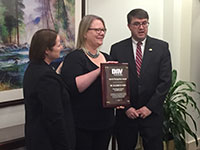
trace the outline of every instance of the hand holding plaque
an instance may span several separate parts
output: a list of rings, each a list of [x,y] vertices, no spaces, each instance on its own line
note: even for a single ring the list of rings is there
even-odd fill
[[[109,107],[126,106],[130,104],[129,88],[128,69],[128,64],[126,63],[102,63],[101,66],[101,76],[102,88],[103,106],[105,107]]]

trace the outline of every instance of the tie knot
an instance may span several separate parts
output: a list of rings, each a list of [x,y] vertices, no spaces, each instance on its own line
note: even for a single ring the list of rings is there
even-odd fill
[[[137,46],[141,46],[142,44],[142,42],[140,40],[138,43],[137,41]]]

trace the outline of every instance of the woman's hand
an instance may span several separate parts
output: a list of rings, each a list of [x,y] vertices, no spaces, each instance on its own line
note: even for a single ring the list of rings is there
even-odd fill
[[[117,61],[108,61],[105,63],[114,63],[115,64],[119,62]]]
[[[126,107],[124,106],[117,106],[116,109],[124,109]]]
[[[62,61],[56,70],[56,73],[59,74],[61,73],[61,70],[63,63]]]

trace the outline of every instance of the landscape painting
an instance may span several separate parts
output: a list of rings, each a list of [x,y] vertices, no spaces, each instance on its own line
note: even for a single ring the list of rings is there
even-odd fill
[[[22,88],[23,75],[25,71],[29,61],[28,55],[31,39],[33,35],[37,30],[45,28],[49,28],[57,31],[62,38],[62,42],[64,46],[61,56],[56,62],[60,62],[66,54],[74,48],[75,44],[75,0],[0,0],[0,93],[4,91]]]

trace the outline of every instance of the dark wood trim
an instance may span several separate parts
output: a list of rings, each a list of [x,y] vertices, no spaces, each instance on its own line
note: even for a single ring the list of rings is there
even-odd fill
[[[81,15],[82,19],[85,15],[86,5],[85,4],[85,0],[82,0],[82,9],[81,7],[82,11],[81,9],[82,13],[82,17]]]
[[[12,150],[18,148],[26,146],[25,145],[25,138],[23,137],[21,138],[20,138],[8,141],[4,142],[0,142],[0,150]]]
[[[24,100],[22,99],[17,99],[19,100],[15,100],[4,102],[0,102],[0,108],[8,107],[13,106],[24,104]]]

